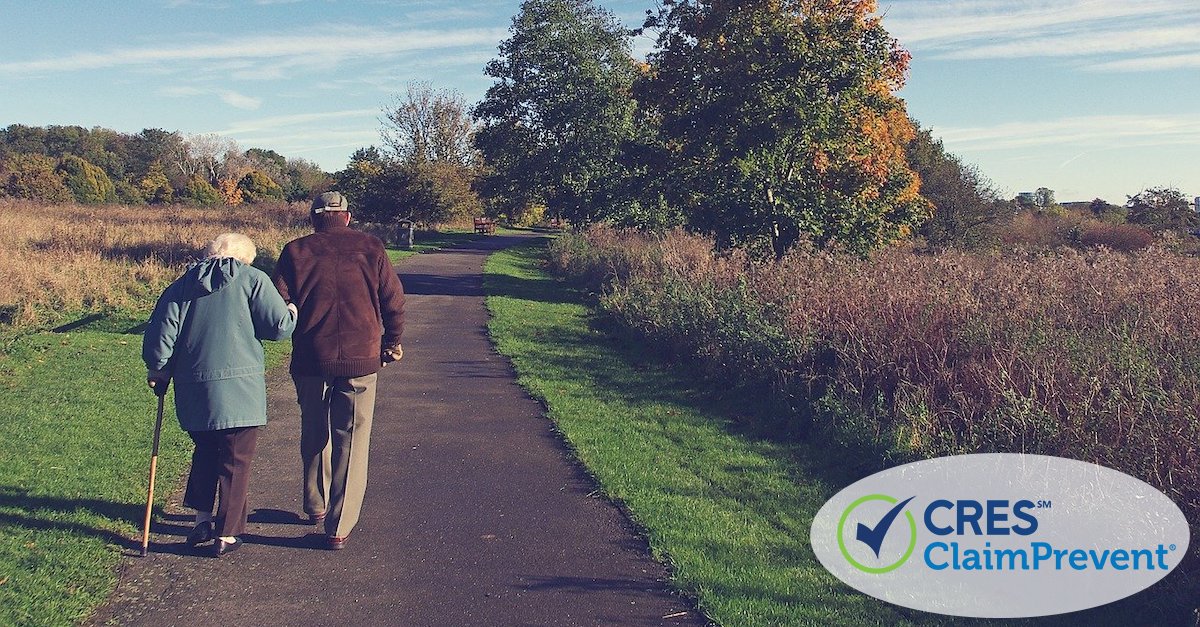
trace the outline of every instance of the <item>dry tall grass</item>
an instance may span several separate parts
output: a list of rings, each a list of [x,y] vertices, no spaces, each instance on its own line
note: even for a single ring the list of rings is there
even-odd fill
[[[887,249],[865,260],[798,252],[779,262],[755,263],[740,255],[714,256],[709,241],[677,232],[658,239],[599,228],[582,235],[567,235],[554,245],[553,263],[568,274],[587,277],[605,290],[604,305],[649,338],[694,359],[726,388],[744,387],[751,397],[774,397],[779,415],[834,438],[884,449],[899,460],[959,453],[995,451],[1040,453],[1092,461],[1122,470],[1160,488],[1182,506],[1195,528],[1200,529],[1200,417],[1200,259],[1153,247],[1133,254],[1066,249],[977,254],[955,252],[924,256],[904,249]]]
[[[182,273],[188,264],[198,259],[206,243],[221,232],[241,232],[255,240],[261,259],[268,268],[286,242],[307,232],[306,212],[301,206],[261,206],[229,208],[83,206],[79,205],[46,205],[4,198],[0,203],[0,321],[20,327],[60,321],[62,314],[111,309],[141,312],[148,309],[163,287]]]

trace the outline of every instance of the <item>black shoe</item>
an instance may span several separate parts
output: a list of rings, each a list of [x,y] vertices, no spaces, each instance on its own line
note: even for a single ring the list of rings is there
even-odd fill
[[[318,525],[324,522],[326,515],[324,512],[319,514],[308,514],[308,524],[313,525]]]
[[[214,537],[214,529],[212,521],[206,521],[201,523],[197,523],[195,527],[189,532],[186,541],[188,545],[193,547],[211,541]]]
[[[220,557],[229,553],[231,553],[239,549],[244,545],[244,541],[236,538],[231,543],[218,538],[214,544],[212,553],[214,557]]]
[[[346,537],[327,536],[326,541],[326,548],[329,550],[341,550],[345,548],[346,541]]]

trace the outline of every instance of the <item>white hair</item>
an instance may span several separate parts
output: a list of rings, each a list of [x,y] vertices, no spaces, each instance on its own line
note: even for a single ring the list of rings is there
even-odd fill
[[[225,233],[218,235],[206,248],[206,258],[225,257],[232,257],[246,264],[252,264],[257,252],[256,247],[250,238],[240,233]]]

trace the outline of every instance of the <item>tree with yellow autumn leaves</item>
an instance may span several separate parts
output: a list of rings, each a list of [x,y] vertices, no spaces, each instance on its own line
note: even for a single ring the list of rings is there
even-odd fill
[[[803,238],[825,247],[862,253],[903,236],[929,216],[929,203],[919,195],[919,177],[907,165],[904,148],[915,134],[902,101],[894,95],[905,80],[909,56],[883,28],[873,0],[666,0],[645,26],[658,32],[658,40],[636,92],[644,117],[653,121],[658,130],[656,158],[661,165],[664,197],[681,208],[690,226],[715,235],[723,244],[760,246],[780,255]]]

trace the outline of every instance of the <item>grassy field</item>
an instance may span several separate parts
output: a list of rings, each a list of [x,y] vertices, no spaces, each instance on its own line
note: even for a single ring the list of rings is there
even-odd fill
[[[261,248],[256,265],[270,270],[284,242],[310,231],[291,209],[127,209],[118,207],[32,206],[0,206],[0,311],[7,319],[0,323],[0,460],[0,625],[74,625],[108,597],[116,582],[115,568],[123,552],[133,552],[139,543],[156,400],[146,387],[140,354],[141,326],[161,289],[195,259],[208,239],[224,231],[247,232]],[[175,421],[168,396],[155,501],[161,508],[186,470],[192,444]],[[416,251],[389,251],[398,258],[471,239],[472,233],[422,234]],[[268,365],[282,364],[291,344],[267,342]]]
[[[1023,621],[978,621],[937,616],[888,605],[849,589],[831,576],[817,561],[807,541],[812,518],[824,501],[841,488],[876,469],[880,461],[848,454],[844,449],[787,437],[778,431],[756,431],[752,425],[765,423],[729,393],[728,385],[715,390],[689,370],[648,351],[620,327],[589,310],[582,295],[542,271],[544,250],[526,247],[497,253],[487,261],[485,282],[492,319],[490,329],[499,351],[512,359],[522,385],[548,406],[549,416],[606,493],[623,505],[644,531],[657,558],[670,565],[677,588],[697,598],[701,610],[725,627],[789,625],[1130,625],[1135,624],[1192,625],[1192,615],[1174,599],[1165,601],[1152,590],[1119,603],[1083,613]]]

